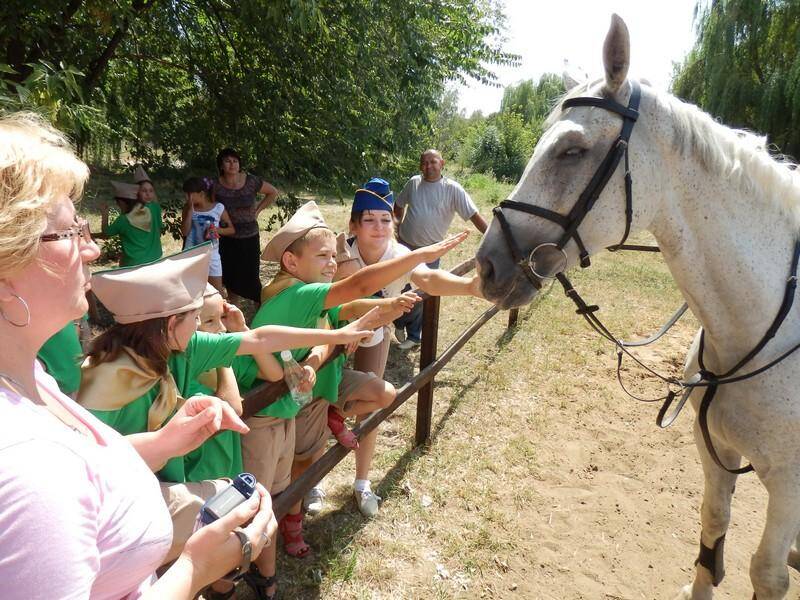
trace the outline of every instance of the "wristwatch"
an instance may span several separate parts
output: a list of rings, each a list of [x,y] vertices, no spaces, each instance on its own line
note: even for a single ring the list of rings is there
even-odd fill
[[[222,579],[231,582],[235,582],[242,578],[248,571],[250,567],[252,556],[252,545],[249,538],[243,529],[237,527],[232,531],[238,538],[241,545],[241,561],[239,566],[224,576]]]

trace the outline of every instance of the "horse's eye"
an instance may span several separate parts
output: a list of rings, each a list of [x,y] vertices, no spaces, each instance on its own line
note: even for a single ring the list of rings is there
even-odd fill
[[[579,157],[583,155],[585,151],[583,148],[575,146],[576,147],[570,147],[560,154],[558,158],[572,158]]]

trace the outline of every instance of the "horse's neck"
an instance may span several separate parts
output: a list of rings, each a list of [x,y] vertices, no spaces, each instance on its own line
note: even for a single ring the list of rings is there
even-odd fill
[[[745,196],[730,179],[711,175],[693,157],[675,158],[677,169],[668,175],[672,180],[671,189],[651,227],[672,273],[686,300],[706,331],[706,364],[712,370],[727,369],[757,344],[773,321],[782,301],[795,243],[798,233],[795,223],[770,202]],[[795,317],[791,315],[781,333],[796,329]]]

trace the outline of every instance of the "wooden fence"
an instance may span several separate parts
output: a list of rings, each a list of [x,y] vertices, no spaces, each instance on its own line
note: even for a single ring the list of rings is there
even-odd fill
[[[397,390],[397,396],[391,405],[372,414],[352,430],[359,439],[377,427],[413,395],[418,394],[416,419],[415,446],[423,445],[430,440],[433,408],[433,390],[435,376],[459,351],[483,325],[496,315],[499,310],[496,306],[492,306],[479,316],[437,358],[438,330],[440,303],[439,297],[420,294],[423,298],[423,332],[420,353],[420,368],[419,373]],[[274,499],[273,507],[276,518],[281,519],[293,505],[300,501],[306,493],[347,456],[350,450],[336,443],[299,478]],[[288,392],[285,381],[266,383],[248,392],[244,397],[244,418],[252,416]],[[474,258],[455,266],[450,272],[462,276],[475,268]],[[516,324],[518,312],[515,308],[509,312],[508,327],[512,327]],[[326,360],[326,364],[342,351],[338,347],[336,352]]]

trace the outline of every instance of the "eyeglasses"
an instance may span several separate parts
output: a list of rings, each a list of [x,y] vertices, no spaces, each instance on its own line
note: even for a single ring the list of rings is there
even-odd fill
[[[88,221],[84,219],[76,217],[74,225],[67,230],[40,235],[40,241],[45,242],[59,241],[79,236],[87,243],[92,242],[90,227]]]

